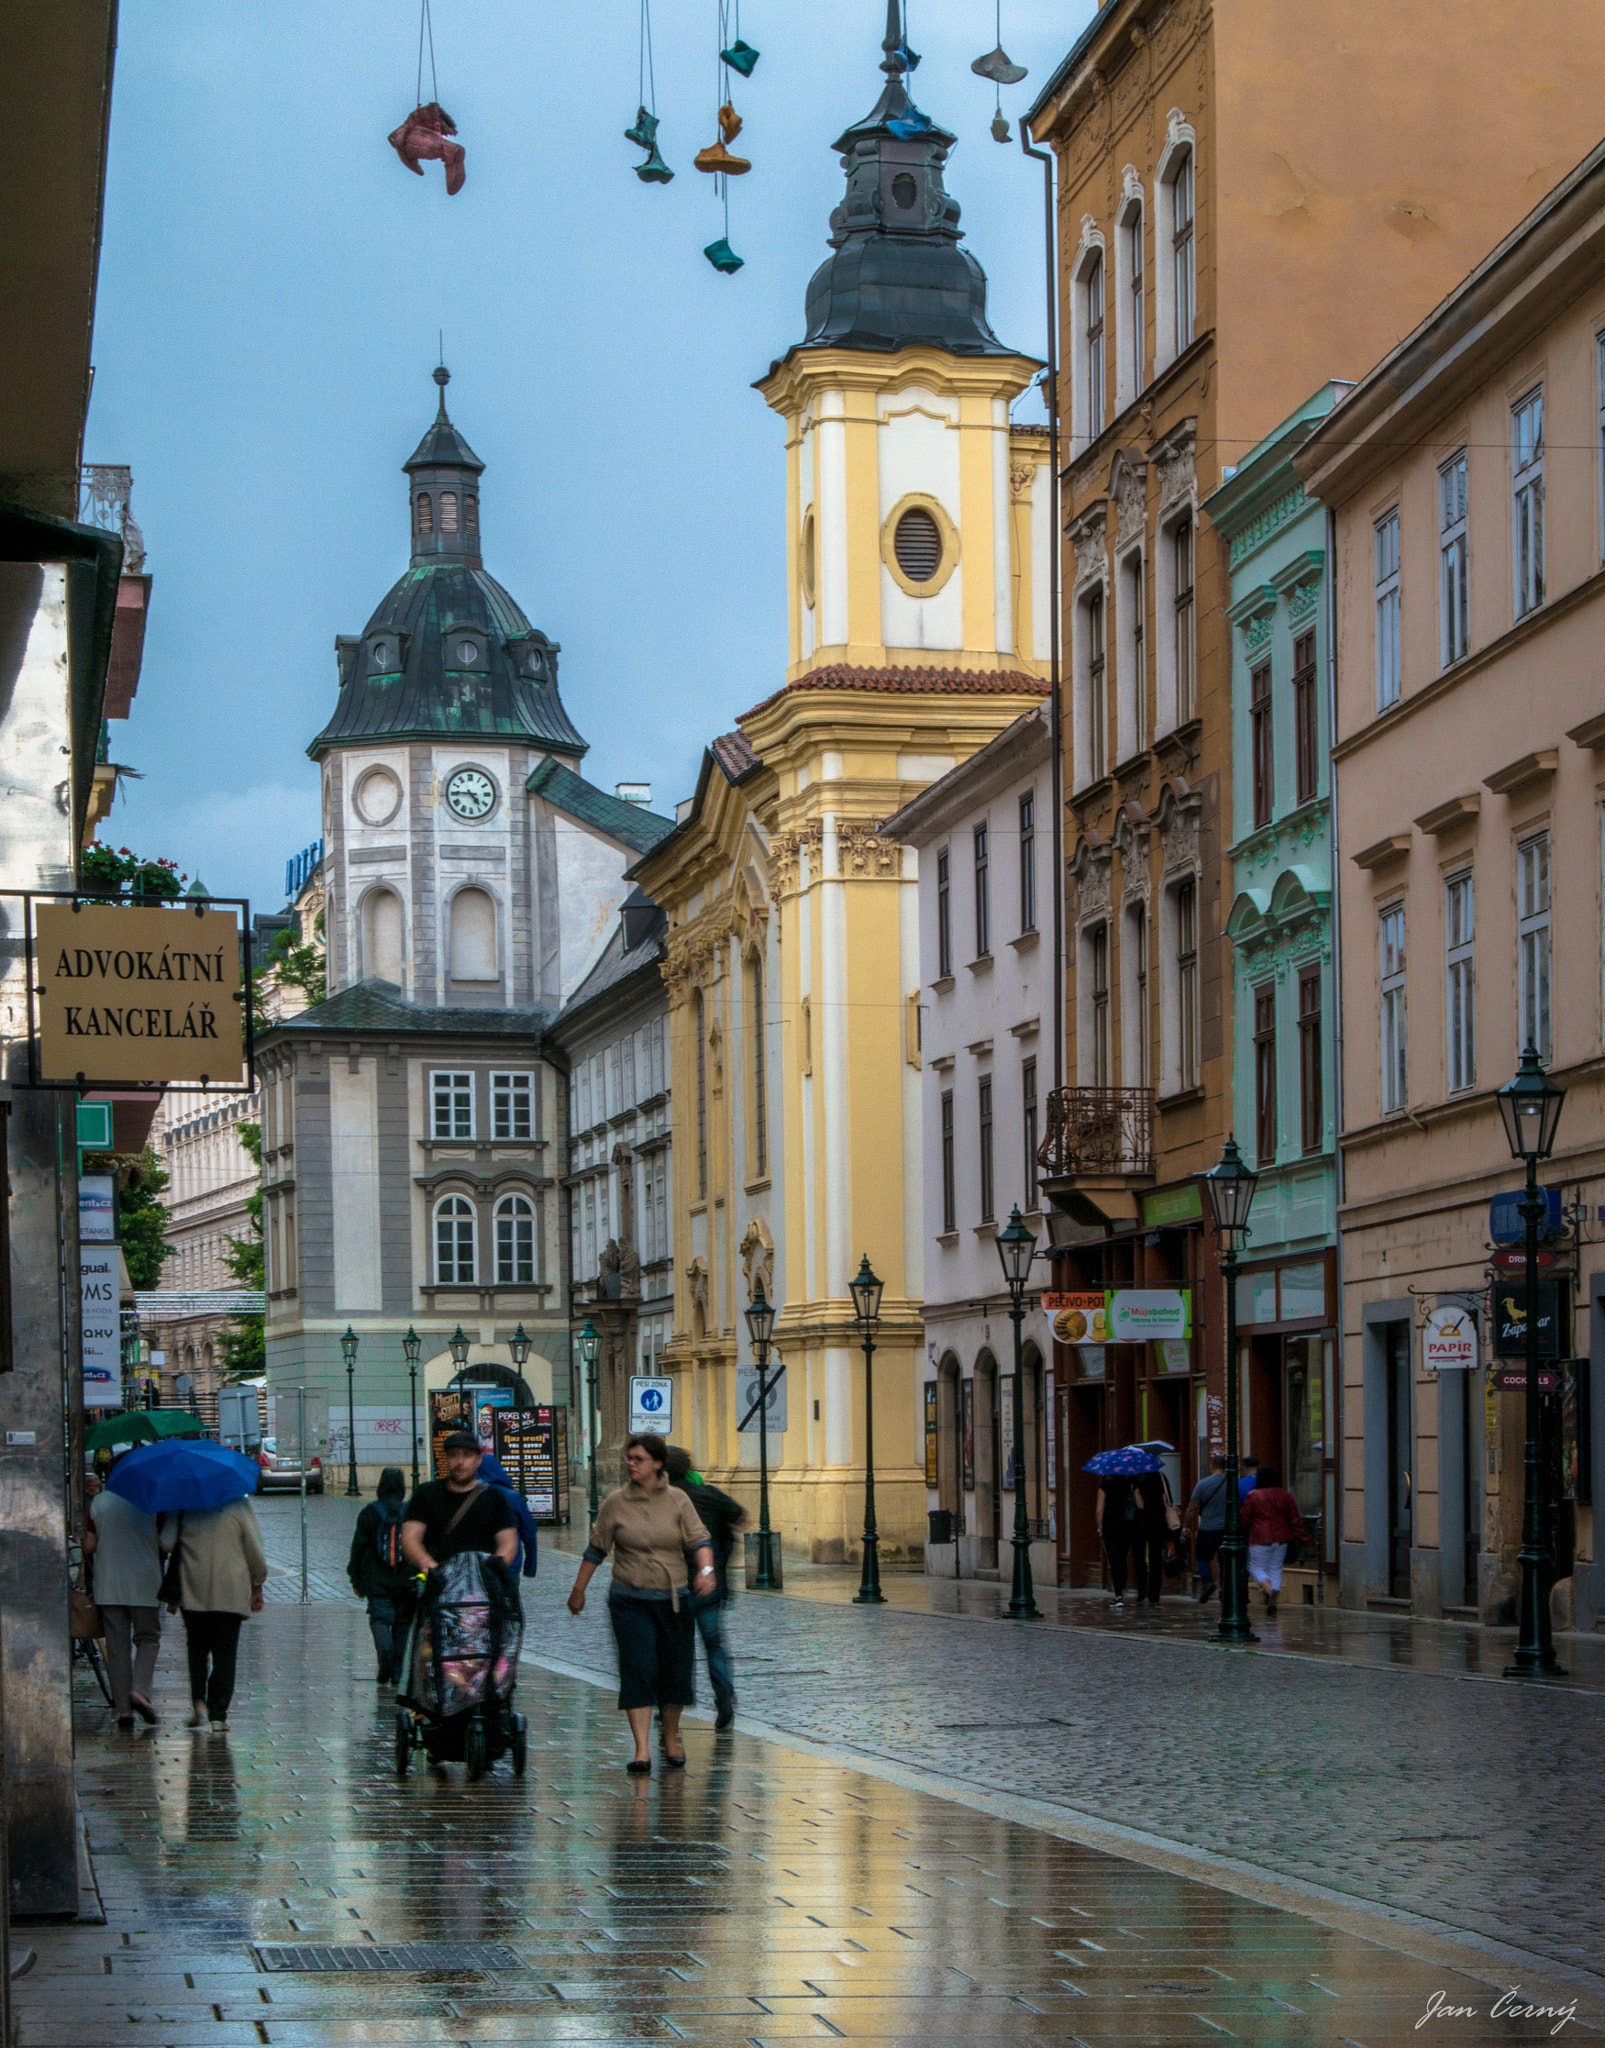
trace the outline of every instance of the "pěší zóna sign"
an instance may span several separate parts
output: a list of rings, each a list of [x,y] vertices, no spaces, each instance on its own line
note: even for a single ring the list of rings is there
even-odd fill
[[[40,1079],[67,1084],[79,1078],[98,1083],[184,1082],[244,1086],[246,1073],[239,925],[233,912],[170,907],[40,903],[35,910],[35,973]]]

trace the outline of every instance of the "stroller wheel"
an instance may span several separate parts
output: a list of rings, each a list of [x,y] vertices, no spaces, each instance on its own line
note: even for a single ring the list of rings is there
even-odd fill
[[[411,1717],[403,1710],[398,1710],[395,1717],[395,1769],[398,1776],[404,1776],[408,1773],[412,1743]]]
[[[522,1778],[526,1773],[528,1748],[527,1739],[527,1721],[520,1713],[511,1716],[511,1729],[509,1745],[514,1777]]]
[[[487,1768],[487,1746],[484,1722],[477,1709],[471,1716],[464,1737],[464,1760],[467,1778],[471,1782],[482,1778]]]

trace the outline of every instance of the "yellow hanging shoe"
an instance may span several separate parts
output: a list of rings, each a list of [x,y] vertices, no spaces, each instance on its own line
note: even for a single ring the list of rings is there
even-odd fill
[[[693,160],[695,168],[704,172],[729,176],[741,175],[751,171],[751,161],[732,154],[722,140],[697,153]]]

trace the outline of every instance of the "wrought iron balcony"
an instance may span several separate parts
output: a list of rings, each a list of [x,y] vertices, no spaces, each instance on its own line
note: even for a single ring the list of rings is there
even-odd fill
[[[1140,1087],[1076,1086],[1050,1092],[1047,1103],[1046,1132],[1038,1151],[1038,1162],[1045,1182],[1124,1176],[1152,1176],[1154,1172],[1154,1090]]]

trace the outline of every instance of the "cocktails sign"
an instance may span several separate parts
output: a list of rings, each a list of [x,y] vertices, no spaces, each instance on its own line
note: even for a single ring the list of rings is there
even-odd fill
[[[46,1082],[193,1083],[239,1088],[247,1080],[238,919],[227,911],[94,904],[38,903],[34,914],[35,986],[40,1078]]]

